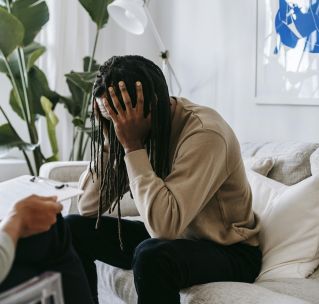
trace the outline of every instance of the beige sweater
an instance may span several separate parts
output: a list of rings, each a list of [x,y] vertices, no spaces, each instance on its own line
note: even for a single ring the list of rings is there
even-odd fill
[[[172,130],[170,147],[170,157],[171,173],[163,180],[157,177],[151,166],[146,150],[133,151],[125,156],[131,191],[137,208],[149,233],[153,237],[169,239],[183,238],[198,239],[208,239],[224,245],[243,242],[253,245],[258,245],[259,220],[252,210],[252,196],[250,187],[247,180],[238,142],[233,132],[229,126],[217,112],[212,109],[194,104],[180,97],[177,102],[176,108],[172,122]],[[91,216],[96,215],[98,206],[98,182],[93,183],[88,172],[83,184],[84,193],[79,201],[79,207],[81,214]]]

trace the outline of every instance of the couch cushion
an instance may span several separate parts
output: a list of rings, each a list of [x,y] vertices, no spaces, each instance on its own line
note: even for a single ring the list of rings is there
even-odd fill
[[[245,158],[244,161],[245,168],[248,169],[252,170],[262,175],[267,176],[270,171],[273,167],[275,163],[274,159],[269,157],[257,158],[259,157],[248,157],[250,158]]]
[[[286,186],[252,171],[247,171],[247,175],[252,189],[253,197],[253,207],[261,219],[260,243],[263,254],[263,261],[261,273],[258,278],[259,280],[284,278],[304,278],[312,274],[319,262],[319,175],[310,177],[295,185],[291,186]]]
[[[227,304],[231,303],[242,304],[305,304],[309,302],[283,294],[278,293],[254,284],[239,283],[233,282],[220,282],[194,286],[181,291],[181,304]],[[98,278],[99,304],[133,304],[137,303],[137,296],[134,285],[133,274],[131,270],[124,270],[96,261]]]
[[[314,152],[313,152],[310,158],[311,170],[312,175],[314,175],[319,174],[319,148]]]
[[[271,290],[276,292],[281,293],[302,299],[311,303],[319,304],[319,287],[318,281],[310,279],[277,279],[275,280],[270,280],[258,282],[257,285]]]
[[[287,185],[291,185],[295,184],[311,175],[310,160],[310,156],[319,146],[319,144],[309,143],[305,143],[289,141],[290,142],[277,142],[255,143],[247,142],[242,144],[241,147],[243,157],[246,158],[254,156],[260,158],[267,157],[271,157],[274,159],[275,163],[273,167],[269,172],[268,177],[278,181]]]

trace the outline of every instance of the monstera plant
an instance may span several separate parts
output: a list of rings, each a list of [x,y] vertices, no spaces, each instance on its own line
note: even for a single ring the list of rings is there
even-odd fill
[[[39,171],[40,166],[45,162],[58,159],[58,149],[55,130],[58,119],[53,111],[55,106],[61,97],[49,88],[47,79],[43,71],[35,64],[37,60],[45,51],[45,47],[34,41],[35,36],[38,34],[49,19],[49,13],[47,5],[45,1],[33,0],[0,0],[0,72],[5,73],[8,77],[12,85],[12,89],[10,93],[9,102],[12,108],[19,117],[24,121],[29,138],[22,139],[16,129],[9,119],[2,106],[3,101],[1,101],[0,110],[6,120],[5,124],[0,125],[0,155],[6,153],[9,149],[17,147],[21,150],[26,160],[31,174],[36,175]],[[50,141],[53,155],[49,158],[45,158],[41,150],[37,127],[37,122],[40,116],[46,117],[48,129],[48,137]]]
[[[88,125],[89,118],[90,116],[92,88],[95,77],[99,66],[94,58],[99,37],[99,35],[103,27],[107,24],[109,16],[107,10],[107,6],[114,0],[78,0],[86,11],[87,11],[96,26],[94,43],[92,47],[92,52],[90,56],[83,58],[83,72],[76,72],[72,71],[65,75],[66,79],[71,95],[70,97],[62,97],[61,100],[64,104],[73,118],[73,123],[75,130],[73,140],[73,147],[70,156],[70,160],[83,160],[88,143],[90,139],[90,135],[91,129]]]

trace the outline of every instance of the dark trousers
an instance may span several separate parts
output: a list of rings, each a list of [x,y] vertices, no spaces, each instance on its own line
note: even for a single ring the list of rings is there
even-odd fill
[[[193,285],[219,281],[254,282],[260,270],[261,264],[261,253],[258,247],[254,247],[243,244],[238,244],[227,246],[223,246],[207,240],[187,240],[183,239],[171,240],[151,239],[142,222],[122,220],[122,238],[125,250],[121,251],[118,235],[117,219],[102,216],[99,229],[95,230],[96,219],[72,215],[67,218],[72,234],[74,246],[78,253],[84,266],[92,292],[97,304],[97,276],[94,261],[99,260],[108,264],[125,269],[133,269],[135,286],[137,291],[139,304],[175,304],[180,303],[179,290]]]
[[[68,227],[65,223],[61,215],[58,215],[56,224],[52,226],[48,232],[43,233],[19,240],[17,245],[15,258],[11,269],[7,277],[0,285],[0,292],[12,288],[25,281],[46,271],[53,271],[61,273],[64,298],[66,304],[91,304],[93,302],[86,276],[78,256],[73,248],[71,241],[71,235]]]

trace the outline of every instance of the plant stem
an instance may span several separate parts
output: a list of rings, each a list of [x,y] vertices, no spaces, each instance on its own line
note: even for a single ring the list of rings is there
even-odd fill
[[[34,172],[30,161],[28,157],[26,152],[24,151],[26,150],[22,150],[22,152],[25,158],[26,162],[28,166],[29,172],[30,170],[31,175],[35,176],[35,172]]]
[[[81,130],[76,131],[79,132],[80,136],[79,138],[78,145],[76,160],[83,160],[82,147],[83,144],[84,132]]]
[[[98,40],[100,31],[99,28],[97,28],[95,37],[93,49],[92,54],[90,57],[90,59],[87,72],[91,72],[93,62],[96,50]],[[86,121],[87,112],[89,103],[89,98],[88,94],[84,94],[84,105],[82,109],[82,117],[83,121]]]
[[[20,47],[17,51],[18,55],[18,62],[20,74],[24,96],[24,101],[26,113],[27,120],[26,122],[27,124],[31,123],[31,115],[30,110],[28,97],[27,90],[27,79],[26,81],[27,76],[25,73],[23,66],[21,52],[23,52]]]
[[[81,129],[80,132],[80,138],[78,144],[78,148],[77,153],[76,160],[83,160],[85,149],[87,145],[83,148],[84,133]],[[90,57],[90,59],[87,72],[91,72],[93,62],[97,46],[98,39],[99,37],[100,30],[97,26],[95,37],[92,53]],[[84,128],[87,117],[88,108],[90,99],[90,95],[88,94],[84,94],[83,101],[83,106],[81,116],[84,122]]]
[[[31,143],[35,145],[38,141],[38,137],[35,125],[34,126],[34,121],[28,123],[27,115],[26,114],[26,110],[24,106],[13,74],[9,64],[6,58],[0,50],[0,55],[2,55],[4,61],[8,72],[10,77],[11,82],[13,86],[14,91],[15,91],[18,102],[22,112],[23,118],[26,121],[29,134]],[[39,169],[42,164],[42,160],[40,148],[38,147],[33,150],[34,159],[36,167],[36,171],[39,172]]]
[[[70,161],[74,160],[74,152],[75,144],[78,134],[78,133],[75,129],[74,127],[73,129],[73,138],[72,147],[69,158]]]
[[[11,9],[10,4],[8,0],[6,0],[6,5],[9,13],[11,13]]]
[[[14,91],[15,91],[18,102],[21,109],[22,114],[25,121],[27,122],[27,116],[26,118],[25,108],[22,101],[17,85],[13,74],[9,64],[6,58],[2,52],[0,51],[2,55],[4,61],[12,83]]]
[[[31,175],[34,175],[34,171],[28,156],[26,152],[23,149],[22,152],[25,158],[26,162],[28,166],[29,172],[30,170]],[[12,124],[2,107],[0,105],[0,110],[4,116],[14,133],[18,136],[19,136],[15,130]]]
[[[89,141],[90,137],[91,136],[87,135],[87,138],[86,138],[82,152],[83,158]]]
[[[91,55],[89,64],[88,68],[89,73],[90,72],[92,67],[92,65],[94,58],[96,50],[98,39],[100,31],[99,27],[98,29],[97,27],[95,38],[92,54],[92,57]]]
[[[18,61],[20,73],[24,95],[24,100],[26,115],[28,120],[26,121],[32,145],[33,144],[37,144],[38,142],[38,135],[37,130],[35,124],[34,117],[32,114],[31,109],[31,105],[28,96],[27,89],[28,77],[25,64],[24,58],[24,54],[22,49],[18,47],[17,53],[18,51]],[[43,161],[41,150],[38,146],[33,151],[34,159],[37,173],[38,173],[41,165],[42,165]]]

